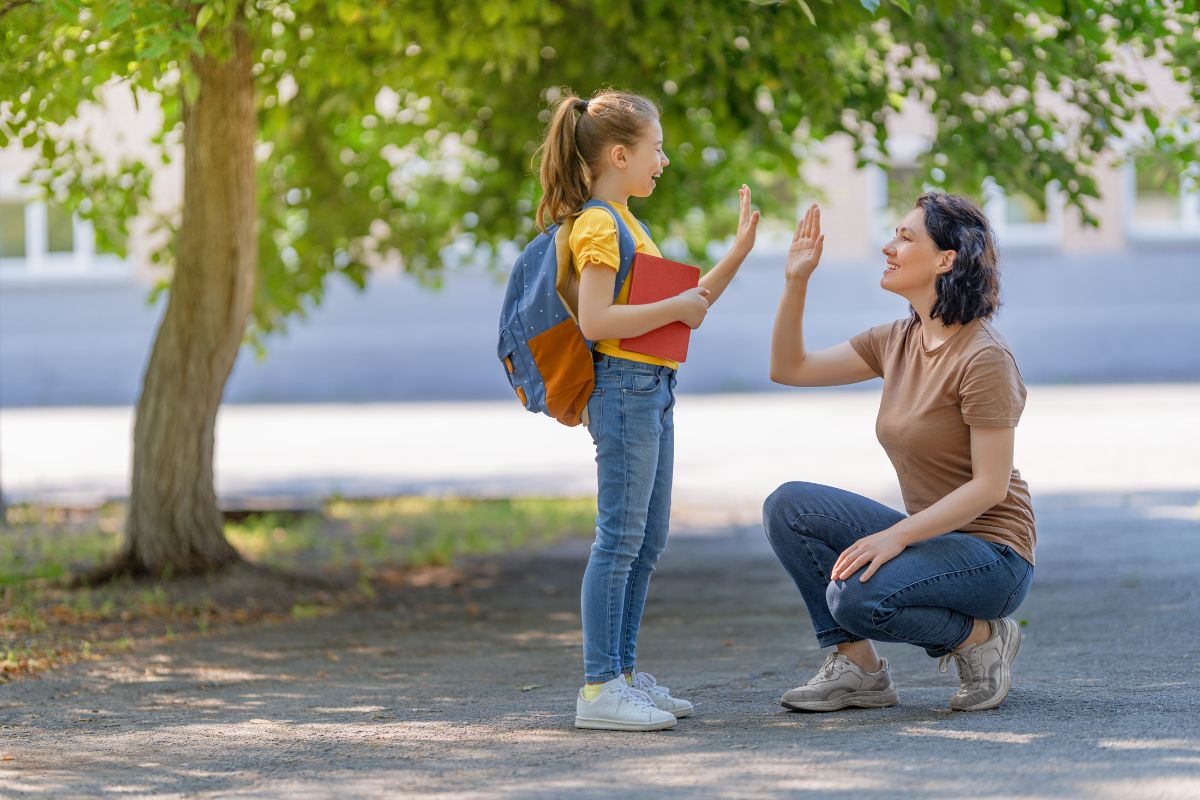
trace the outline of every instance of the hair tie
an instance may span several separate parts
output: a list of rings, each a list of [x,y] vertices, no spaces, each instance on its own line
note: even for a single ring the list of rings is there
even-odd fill
[[[587,112],[588,106],[588,101],[583,99],[579,99],[574,104],[574,109],[582,114]]]

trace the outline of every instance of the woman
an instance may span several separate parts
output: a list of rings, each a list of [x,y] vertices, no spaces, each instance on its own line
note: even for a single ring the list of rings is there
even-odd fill
[[[849,707],[886,708],[899,702],[884,659],[878,657],[871,640],[914,644],[940,660],[942,672],[953,657],[962,684],[949,703],[953,710],[976,711],[999,706],[1010,689],[1010,667],[1021,642],[1020,626],[1009,616],[1027,595],[1034,573],[1035,523],[1027,485],[1013,467],[1014,435],[1027,392],[1008,344],[987,321],[1000,305],[997,257],[993,231],[979,208],[961,196],[930,192],[920,197],[883,250],[887,262],[880,286],[909,300],[911,316],[870,329],[835,347],[807,353],[802,333],[807,286],[823,251],[819,208],[812,206],[799,224],[787,257],[785,287],[774,326],[771,365],[773,381],[797,387],[851,384],[879,376],[885,382],[875,431],[897,472],[907,516],[855,493],[799,481],[780,486],[764,503],[764,521],[769,541],[803,596],[821,647],[837,646],[813,679],[783,695],[783,706],[802,711],[834,711]]]

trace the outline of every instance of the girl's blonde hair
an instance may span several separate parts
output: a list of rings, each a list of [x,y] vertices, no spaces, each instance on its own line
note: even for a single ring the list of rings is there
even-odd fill
[[[555,108],[540,150],[542,154],[539,176],[543,192],[536,214],[536,224],[544,232],[548,223],[559,223],[579,209],[590,198],[590,186],[597,174],[605,149],[616,144],[633,147],[649,122],[659,120],[659,109],[650,99],[630,93],[607,90],[586,101],[565,89]]]

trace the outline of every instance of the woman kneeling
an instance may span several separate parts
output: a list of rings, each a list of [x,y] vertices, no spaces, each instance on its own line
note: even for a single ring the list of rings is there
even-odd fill
[[[942,193],[923,194],[883,250],[887,262],[880,286],[909,300],[911,316],[870,329],[837,346],[811,353],[805,350],[802,332],[807,285],[823,251],[819,208],[811,207],[799,224],[787,257],[785,290],[776,316],[772,346],[772,380],[791,386],[832,386],[884,378],[876,434],[896,470],[907,514],[838,488],[799,482],[781,485],[764,503],[764,524],[773,549],[803,595],[821,647],[837,646],[815,677],[783,695],[783,706],[802,711],[832,711],[850,707],[889,707],[899,701],[885,661],[877,655],[871,640],[914,644],[934,657],[956,661],[961,686],[949,703],[953,710],[974,711],[997,707],[1009,693],[1011,664],[1021,643],[1019,625],[1009,616],[1025,598],[1034,576],[1035,523],[1027,485],[1013,465],[1014,436],[1027,393],[1008,344],[987,321],[1000,305],[997,256],[993,232],[981,210],[965,198]]]

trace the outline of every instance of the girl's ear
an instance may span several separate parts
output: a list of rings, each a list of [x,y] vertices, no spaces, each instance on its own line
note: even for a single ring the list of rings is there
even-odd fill
[[[608,157],[611,165],[619,169],[625,169],[629,163],[629,154],[627,149],[624,145],[616,144],[609,149]]]

